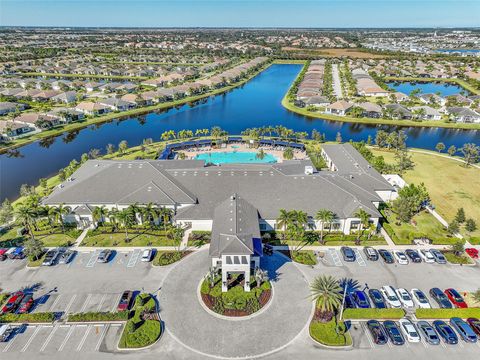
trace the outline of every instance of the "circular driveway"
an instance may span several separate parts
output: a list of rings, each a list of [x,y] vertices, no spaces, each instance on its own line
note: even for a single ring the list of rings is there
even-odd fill
[[[245,358],[270,353],[281,349],[294,339],[308,323],[312,309],[312,304],[309,298],[309,290],[307,282],[302,273],[295,265],[280,254],[262,258],[261,267],[268,270],[274,291],[267,309],[253,318],[237,321],[218,318],[205,310],[200,303],[197,293],[199,283],[209,269],[210,261],[207,250],[202,250],[189,255],[173,268],[164,281],[159,298],[162,319],[165,323],[166,330],[177,341],[189,349],[205,355],[229,358]]]

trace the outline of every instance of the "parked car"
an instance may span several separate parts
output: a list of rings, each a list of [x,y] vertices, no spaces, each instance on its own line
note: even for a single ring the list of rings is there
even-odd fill
[[[455,289],[451,288],[444,290],[445,294],[453,305],[458,308],[468,308],[468,306],[461,295]]]
[[[344,306],[346,308],[356,308],[356,305],[354,300],[351,294],[350,293],[346,293],[345,295]]]
[[[407,257],[404,252],[400,251],[394,251],[393,253],[396,260],[400,265],[408,265],[409,262]]]
[[[61,253],[58,263],[61,264],[67,264],[71,262],[75,256],[77,252],[76,250],[72,250],[68,249]]]
[[[454,317],[450,319],[450,324],[457,332],[460,336],[465,342],[476,343],[478,339],[476,334],[473,330],[469,325],[469,324],[462,319],[458,317]]]
[[[97,261],[98,262],[103,263],[107,263],[109,260],[113,252],[109,249],[103,249],[98,256]]]
[[[384,327],[387,334],[391,342],[395,345],[402,345],[406,342],[399,328],[395,322],[390,320],[388,320],[383,322]]]
[[[412,249],[408,249],[404,251],[406,252],[405,253],[410,260],[411,262],[416,263],[421,263],[422,261],[422,260],[419,254],[418,255],[418,251]]]
[[[441,264],[446,264],[447,262],[446,258],[445,257],[442,252],[437,249],[430,249],[430,252],[433,256],[436,263]]]
[[[0,251],[0,261],[3,261],[7,259],[7,255],[5,255],[8,249],[1,248]]]
[[[18,307],[18,313],[21,314],[28,313],[32,307],[34,303],[33,295],[31,294],[25,294],[25,295],[20,303]]]
[[[129,290],[123,292],[122,297],[121,297],[117,307],[118,312],[119,311],[124,311],[129,310],[131,305],[133,294],[133,292]]]
[[[367,323],[367,327],[369,330],[375,344],[379,345],[383,345],[387,344],[388,340],[387,334],[386,334],[385,330],[380,322],[376,320],[369,320]]]
[[[431,325],[426,321],[420,321],[416,324],[419,331],[423,337],[429,344],[434,345],[439,345],[440,343],[440,339],[437,333],[432,325]]]
[[[50,249],[52,250],[48,250],[45,256],[44,260],[42,264],[44,266],[51,266],[55,264],[58,257],[60,253],[58,249]]]
[[[10,338],[12,335],[15,329],[8,324],[0,324],[0,342],[7,342]]]
[[[391,308],[399,308],[401,307],[401,303],[396,294],[395,289],[391,286],[384,286],[379,290],[381,291],[383,296]]]
[[[344,261],[349,262],[354,262],[356,259],[355,253],[352,248],[348,247],[341,247],[341,252],[343,256]]]
[[[458,338],[455,332],[454,331],[448,324],[441,320],[437,320],[433,322],[433,325],[438,334],[446,344],[457,344],[458,342]]]
[[[355,302],[357,308],[371,308],[370,303],[367,296],[364,291],[358,290],[357,290],[352,293],[352,296]]]
[[[403,288],[398,288],[396,291],[397,296],[402,304],[403,307],[411,309],[414,308],[414,304],[411,296],[407,290]]]
[[[141,261],[144,262],[149,262],[151,261],[153,257],[154,251],[153,249],[147,249],[143,251]]]
[[[445,308],[449,309],[453,308],[453,306],[446,295],[438,288],[431,288],[429,292],[430,296],[436,301],[440,308]]]
[[[387,305],[384,298],[383,297],[381,292],[377,289],[369,289],[368,292],[369,295],[372,303],[376,309],[377,308],[382,309],[387,308]]]
[[[13,259],[13,255],[12,255],[14,252],[16,248],[14,247],[12,247],[8,249],[7,250],[5,253],[6,258],[11,259]]]
[[[394,263],[394,259],[393,256],[390,251],[383,249],[379,249],[378,252],[380,256],[381,256],[385,263],[390,264]]]
[[[380,258],[379,257],[377,250],[371,247],[366,247],[363,249],[366,256],[368,260],[372,261],[376,261]]]
[[[417,343],[415,342],[420,342],[420,336],[416,329],[414,324],[408,319],[407,318],[403,318],[399,320],[400,327],[406,339],[410,342]]]
[[[472,259],[478,259],[479,257],[479,251],[477,249],[473,248],[466,248],[465,251]]]
[[[467,322],[475,333],[476,333],[479,338],[480,338],[480,320],[477,318],[469,318],[468,317]]]
[[[14,293],[10,296],[5,304],[2,308],[2,312],[3,314],[13,312],[17,309],[25,294],[21,291],[19,291]]]
[[[425,294],[421,290],[413,288],[411,291],[412,298],[416,306],[420,308],[431,308],[431,306],[428,299]]]
[[[9,257],[12,259],[21,259],[25,258],[24,249],[23,247],[16,247],[12,253],[11,253]]]
[[[433,256],[430,252],[430,251],[426,249],[422,249],[419,251],[419,255],[425,263],[433,263],[435,262],[435,258]]]

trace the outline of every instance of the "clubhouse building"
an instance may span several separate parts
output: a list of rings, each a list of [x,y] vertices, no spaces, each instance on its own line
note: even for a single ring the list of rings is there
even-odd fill
[[[64,221],[76,222],[79,228],[94,228],[96,224],[92,215],[95,207],[117,208],[121,210],[133,204],[140,206],[152,203],[156,206],[173,209],[175,223],[195,230],[212,231],[210,254],[213,266],[221,266],[233,272],[244,271],[248,280],[250,268],[258,266],[262,252],[260,232],[276,229],[278,215],[281,209],[305,211],[308,215],[311,229],[320,229],[321,224],[314,219],[318,209],[330,209],[337,217],[328,230],[349,234],[359,229],[360,221],[354,214],[361,208],[370,214],[370,222],[377,226],[381,215],[378,209],[380,203],[394,199],[396,195],[396,189],[379,173],[349,144],[323,145],[321,151],[329,170],[316,170],[310,160],[294,160],[273,164],[224,164],[220,166],[207,166],[203,160],[91,160],[82,165],[72,176],[61,184],[44,200],[44,204],[52,206],[63,204],[73,209]]]

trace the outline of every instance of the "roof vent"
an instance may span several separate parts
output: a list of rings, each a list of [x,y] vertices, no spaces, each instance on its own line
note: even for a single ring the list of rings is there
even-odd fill
[[[233,195],[232,194],[230,198],[232,201],[236,199],[236,195],[234,194]]]
[[[352,179],[355,177],[353,175],[349,175],[349,178]]]

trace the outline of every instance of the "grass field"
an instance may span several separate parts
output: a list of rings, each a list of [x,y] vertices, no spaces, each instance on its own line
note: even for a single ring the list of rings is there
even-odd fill
[[[99,229],[94,232],[96,233],[89,232],[81,244],[81,246],[115,247],[136,246],[146,247],[147,246],[179,246],[173,240],[165,236],[162,231],[134,233],[130,230],[128,237],[129,241],[127,243],[124,231],[99,233]]]
[[[466,168],[459,162],[447,156],[443,157],[437,156],[439,154],[432,152],[427,154],[414,152],[410,153],[415,164],[415,168],[406,172],[403,177],[407,183],[413,183],[418,184],[423,182],[427,188],[433,204],[436,208],[437,212],[449,222],[453,220],[458,208],[463,207],[467,218],[473,218],[480,228],[480,169],[472,167]],[[382,155],[387,163],[394,163],[394,153],[389,151],[373,148],[372,150],[375,155]],[[480,230],[468,235],[476,237],[480,237]]]

